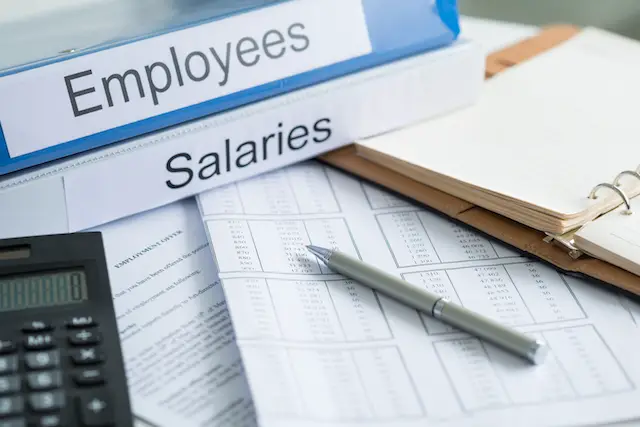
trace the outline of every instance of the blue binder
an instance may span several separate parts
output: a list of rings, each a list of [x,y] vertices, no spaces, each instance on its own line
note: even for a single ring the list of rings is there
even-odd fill
[[[174,108],[161,105],[166,92],[182,85],[189,75],[190,83],[205,81],[200,87],[205,90],[192,92],[190,100],[207,94],[215,83],[206,80],[217,63],[224,72],[224,57],[212,50],[207,60],[204,50],[181,57],[168,38],[179,34],[186,40],[201,41],[202,33],[195,33],[210,27],[215,39],[223,38],[224,23],[235,18],[257,19],[258,24],[270,21],[268,13],[273,13],[274,22],[284,7],[294,8],[313,7],[317,11],[320,4],[329,4],[321,0],[251,0],[248,7],[229,12],[228,2],[218,2],[218,11],[199,21],[190,20],[164,30],[59,55],[0,71],[0,175],[7,174],[217,113],[429,50],[443,47],[455,41],[459,33],[459,16],[455,0],[342,0],[344,5],[362,10],[368,50],[333,61],[329,59],[319,66],[264,81]],[[101,76],[102,85],[89,86],[81,79],[90,77],[92,60],[110,63],[109,58],[122,58],[121,51],[147,53],[150,41],[155,48],[167,39],[166,53],[174,59],[173,63],[141,68],[134,73]],[[241,74],[248,81],[257,78],[250,67],[257,63],[259,53],[274,58],[285,50],[278,44],[287,34],[285,30],[279,33],[270,31],[261,39],[244,37],[236,46],[237,60],[247,67]],[[47,73],[75,63],[84,65],[83,72],[65,75],[64,81]],[[291,49],[305,47],[301,24],[296,28],[289,27]],[[327,37],[335,30],[349,35],[345,16],[340,30],[341,9],[329,11],[335,17],[336,27],[327,26]],[[143,107],[103,121],[102,111],[131,108],[136,101]],[[184,99],[172,93],[171,103],[184,104]],[[333,42],[336,50],[351,43],[349,38],[342,43]],[[102,101],[85,101],[101,91]],[[22,107],[15,93],[28,95]],[[201,65],[188,70],[183,67],[190,61]],[[229,51],[227,46],[226,72],[230,75]],[[353,19],[354,39],[358,37],[357,22]],[[299,64],[293,59],[288,64],[294,70]],[[84,121],[81,126],[75,126],[73,120]],[[28,92],[32,88],[40,88],[43,95],[36,91]],[[163,83],[154,82],[159,74]],[[54,117],[65,117],[69,124]],[[64,100],[55,97],[64,93]],[[51,105],[50,110],[44,109],[43,105]],[[169,89],[157,91],[168,84]],[[58,85],[53,89],[44,85]]]

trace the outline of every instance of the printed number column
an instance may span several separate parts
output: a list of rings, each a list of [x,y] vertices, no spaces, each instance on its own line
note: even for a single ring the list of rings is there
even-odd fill
[[[282,337],[280,328],[269,289],[265,279],[257,278],[228,278],[222,280],[224,287],[229,311],[235,316],[234,329],[239,339],[277,339]]]
[[[216,251],[215,256],[219,267],[220,273],[233,272],[258,271],[262,271],[262,269],[250,229],[246,221],[242,220],[222,219],[208,220],[207,223],[212,241],[216,242],[220,248],[225,248],[224,250]]]
[[[321,272],[317,261],[313,259],[306,248],[310,241],[305,228],[304,222],[300,220],[250,220],[249,224],[260,258],[263,262],[265,272],[288,274],[317,274]]]

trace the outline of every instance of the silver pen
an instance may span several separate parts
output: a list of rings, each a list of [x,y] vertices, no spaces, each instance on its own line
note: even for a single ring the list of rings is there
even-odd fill
[[[346,254],[317,246],[309,245],[308,250],[324,263],[327,267],[347,277],[370,287],[399,301],[411,307],[426,313],[445,323],[458,328],[523,358],[535,364],[541,364],[547,356],[548,348],[544,342],[529,336],[451,302],[441,296],[420,288]]]

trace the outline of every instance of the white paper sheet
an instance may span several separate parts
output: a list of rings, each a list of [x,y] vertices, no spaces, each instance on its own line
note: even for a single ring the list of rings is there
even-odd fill
[[[574,243],[577,248],[588,254],[617,266],[634,274],[640,275],[640,217],[636,215],[628,215],[627,207],[623,205],[610,211],[593,221],[589,222],[576,231],[574,235]],[[630,202],[631,212],[638,211],[640,203],[637,198],[632,198]]]
[[[132,402],[135,415],[152,424],[165,427],[179,427],[255,426],[255,415],[222,289],[217,279],[215,268],[195,202],[191,199],[100,227],[103,236]]]
[[[640,302],[636,299],[631,299],[627,297],[622,296],[622,301],[625,306],[628,310],[636,325],[640,328]]]
[[[455,425],[568,425],[605,422],[640,416],[639,332],[628,306],[618,294],[562,274],[402,199],[318,163],[304,163],[199,195],[198,200],[229,306],[261,427],[392,425],[396,426]],[[307,244],[338,248],[474,310],[547,340],[552,350],[545,364],[536,367],[334,273],[320,264],[304,249]]]
[[[619,202],[619,196],[604,191],[597,203],[587,197],[595,185],[610,181],[621,171],[636,168],[640,147],[635,140],[640,128],[632,103],[640,96],[640,86],[634,84],[640,69],[640,42],[594,28],[588,27],[558,46],[506,70],[486,82],[478,102],[468,108],[411,126],[362,140],[358,144],[377,152],[411,164],[419,170],[423,169],[457,180],[501,197],[509,197],[564,218],[579,214],[604,200],[614,200],[611,209]],[[640,193],[637,181],[631,179],[622,187],[630,197]],[[602,155],[604,149],[624,155]]]

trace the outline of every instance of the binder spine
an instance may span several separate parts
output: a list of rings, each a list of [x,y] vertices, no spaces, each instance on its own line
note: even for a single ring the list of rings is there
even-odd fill
[[[208,118],[189,123],[81,155],[0,181],[0,238],[28,233],[37,228],[39,233],[80,231],[198,194],[204,191],[313,157],[365,137],[395,129],[470,105],[476,101],[483,83],[484,55],[476,44],[462,40],[453,46],[338,79]],[[447,95],[434,98],[433,93]]]
[[[453,0],[324,0],[285,0],[265,7],[114,45],[73,52],[51,60],[0,73],[0,175],[6,174],[240,107],[289,92],[451,44],[459,36],[458,15]]]

